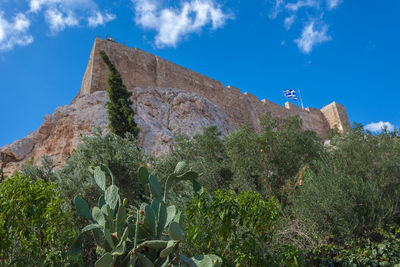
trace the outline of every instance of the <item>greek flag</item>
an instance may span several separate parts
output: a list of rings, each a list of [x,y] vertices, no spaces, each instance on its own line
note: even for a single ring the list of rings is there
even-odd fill
[[[286,89],[288,90],[284,90],[283,93],[286,98],[290,99],[297,100],[296,94],[296,90],[290,89]]]

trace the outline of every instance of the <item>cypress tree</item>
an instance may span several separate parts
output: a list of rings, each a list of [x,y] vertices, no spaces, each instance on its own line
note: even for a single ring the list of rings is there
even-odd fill
[[[118,71],[112,63],[107,55],[104,51],[100,51],[100,56],[107,67],[109,71],[108,80],[107,79],[108,85],[107,92],[110,100],[106,102],[106,106],[108,111],[109,119],[109,127],[112,133],[116,134],[124,138],[126,133],[131,133],[136,138],[139,130],[134,120],[134,112],[131,106],[133,102],[130,98],[133,92],[128,91],[123,83],[122,79]]]
[[[3,170],[4,166],[5,165],[1,164],[0,169],[0,182],[2,182],[3,181],[5,177],[4,176],[4,171]]]

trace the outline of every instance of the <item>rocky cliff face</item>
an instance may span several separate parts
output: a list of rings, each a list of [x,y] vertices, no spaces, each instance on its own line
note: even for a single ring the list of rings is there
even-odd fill
[[[227,134],[235,129],[229,122],[228,116],[215,105],[204,97],[178,89],[164,88],[134,88],[132,98],[134,103],[132,107],[135,111],[135,120],[141,130],[138,137],[139,144],[146,154],[156,156],[167,155],[172,149],[174,136],[178,133],[184,133],[191,136],[202,131],[203,127],[216,126],[223,135]],[[108,131],[108,116],[104,105],[108,97],[106,91],[97,91],[90,94],[80,95],[69,105],[60,107],[51,115],[46,115],[43,123],[39,129],[31,133],[26,137],[13,143],[0,148],[0,162],[6,163],[5,174],[9,175],[21,168],[24,163],[33,158],[35,164],[39,163],[41,156],[48,155],[52,157],[57,167],[61,167],[65,160],[81,141],[82,136],[91,134],[93,128],[100,127],[104,133]]]

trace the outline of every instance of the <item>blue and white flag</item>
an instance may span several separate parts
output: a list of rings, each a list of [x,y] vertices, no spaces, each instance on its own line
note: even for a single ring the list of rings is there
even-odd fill
[[[288,90],[284,90],[283,93],[286,98],[290,99],[297,100],[296,94],[296,90],[290,89],[286,89]]]

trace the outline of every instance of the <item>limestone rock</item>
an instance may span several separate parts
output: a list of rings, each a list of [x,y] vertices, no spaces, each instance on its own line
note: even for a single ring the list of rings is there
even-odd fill
[[[148,89],[134,88],[134,96],[137,100],[134,104],[136,112],[135,119],[140,129],[139,142],[142,148],[145,153],[154,156],[166,155],[172,151],[173,141],[174,136],[178,133],[183,133],[192,136],[196,133],[200,133],[204,127],[216,126],[222,134],[226,134],[234,130],[233,126],[229,123],[226,115],[218,109],[215,105],[205,98],[182,90],[174,89]]]
[[[26,137],[11,144],[0,148],[0,159],[8,155],[6,163],[5,173],[9,175],[16,170],[20,169],[30,158],[34,158],[34,163],[38,164],[42,155],[50,155],[58,168],[70,154],[75,147],[80,143],[82,135],[86,135],[91,133],[93,127],[98,126],[105,129],[107,125],[107,113],[103,106],[106,99],[106,92],[100,92],[98,93],[79,97],[73,104],[57,108],[53,114],[44,116],[45,121],[37,131],[32,132]]]
[[[203,127],[217,126],[218,130],[224,135],[234,130],[233,126],[229,123],[227,115],[218,109],[212,102],[201,96],[178,89],[164,88],[149,88],[145,89],[139,88],[134,88],[132,97],[135,113],[135,120],[140,130],[138,138],[139,144],[147,155],[159,156],[171,153],[173,146],[173,138],[178,133],[183,133],[191,136],[202,131]],[[82,136],[90,134],[95,127],[100,127],[104,133],[108,131],[108,115],[104,105],[108,98],[106,91],[97,91],[93,93],[78,96],[70,105],[58,107],[52,115],[46,115],[44,122],[38,130],[31,133],[26,137],[11,144],[0,148],[0,159],[7,164],[4,172],[8,175],[21,168],[32,156],[35,164],[39,163],[41,156],[48,155],[53,158],[56,167],[62,166],[65,160],[76,147],[80,144]]]

